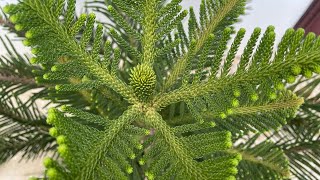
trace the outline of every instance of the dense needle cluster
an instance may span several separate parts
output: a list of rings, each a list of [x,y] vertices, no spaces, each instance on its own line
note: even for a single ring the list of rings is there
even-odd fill
[[[299,74],[309,78],[320,71],[320,38],[313,33],[305,34],[303,29],[288,29],[275,51],[275,34],[273,26],[269,26],[263,33],[261,28],[254,29],[247,43],[243,41],[246,31],[240,28],[236,33],[232,25],[245,10],[246,0],[202,0],[200,7],[200,18],[197,19],[193,9],[185,10],[179,5],[182,0],[131,0],[95,1],[90,4],[104,4],[106,13],[114,19],[115,25],[104,25],[96,22],[95,14],[83,14],[76,18],[75,13],[75,0],[22,0],[16,5],[8,5],[4,9],[17,31],[26,31],[24,44],[31,47],[35,57],[31,59],[31,63],[41,65],[41,70],[35,71],[37,83],[54,85],[55,89],[50,87],[48,96],[55,102],[65,106],[49,109],[47,123],[53,126],[48,133],[55,138],[58,145],[57,150],[63,160],[46,159],[44,163],[47,169],[45,174],[51,179],[74,179],[78,180],[105,179],[200,179],[235,179],[236,175],[241,178],[248,178],[248,174],[242,170],[248,167],[258,167],[257,178],[283,179],[290,176],[289,164],[283,151],[275,148],[270,150],[271,146],[269,142],[248,143],[233,147],[234,139],[252,133],[260,133],[277,129],[286,124],[286,119],[294,116],[304,100],[285,88],[286,83],[293,83]],[[68,100],[75,92],[93,106],[80,105]],[[239,62],[235,59],[241,42],[246,44]],[[183,19],[188,19],[188,32],[182,25]],[[226,46],[235,32],[230,49]]]
[[[155,88],[156,82],[156,77],[155,73],[151,67],[147,65],[143,64],[142,65],[138,65],[132,69],[130,76],[130,84],[132,87],[134,91],[136,96],[143,100],[149,97],[153,92]]]

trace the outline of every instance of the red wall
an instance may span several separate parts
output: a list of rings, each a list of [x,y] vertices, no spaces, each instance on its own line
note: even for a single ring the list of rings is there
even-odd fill
[[[307,32],[314,32],[319,35],[320,35],[320,0],[314,0],[309,7],[305,13],[297,23],[295,26],[295,30],[296,29],[300,27],[304,28],[306,31]]]

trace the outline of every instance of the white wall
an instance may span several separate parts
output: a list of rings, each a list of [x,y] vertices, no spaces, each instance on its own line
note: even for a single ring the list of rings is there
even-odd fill
[[[269,25],[274,25],[276,28],[276,34],[282,35],[287,28],[293,27],[308,7],[313,0],[252,0],[247,5],[250,9],[247,10],[246,14],[241,18],[243,22],[239,22],[236,26],[238,28],[242,27],[246,28],[249,33],[256,27],[260,27],[264,29]],[[183,6],[186,7],[190,6],[199,7],[200,0],[183,0]],[[194,9],[198,11],[198,7]]]
[[[287,28],[293,27],[305,11],[306,9],[313,0],[253,0],[247,4],[249,8],[246,15],[242,16],[242,22],[239,22],[236,26],[237,30],[241,27],[247,29],[247,33],[252,32],[255,27],[260,27],[264,29],[269,25],[274,25],[276,28],[277,39],[279,39],[284,33]],[[182,4],[185,9],[193,5],[197,14],[201,0],[183,0]],[[3,6],[9,3],[15,3],[19,0],[0,0],[0,6]],[[0,29],[0,35],[4,34],[3,30]],[[81,2],[85,2],[82,0],[78,0],[80,6]],[[78,9],[81,11],[82,8],[78,6]]]
[[[275,26],[276,40],[276,45],[281,39],[281,38],[287,29],[293,27],[300,18],[302,16],[313,0],[251,0],[247,5],[247,9],[246,14],[241,17],[241,21],[236,24],[235,27],[237,29],[242,28],[246,28],[246,34],[240,47],[240,54],[245,45],[255,27],[260,27],[263,31],[270,25]],[[196,14],[200,13],[199,12],[199,5],[202,0],[184,0],[182,4],[185,8],[193,6]]]

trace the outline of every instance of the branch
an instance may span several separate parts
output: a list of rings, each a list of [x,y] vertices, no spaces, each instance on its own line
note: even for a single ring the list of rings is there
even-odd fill
[[[205,176],[202,172],[201,168],[195,164],[191,155],[191,152],[187,152],[185,146],[184,148],[182,142],[180,142],[170,129],[170,128],[163,120],[161,116],[161,115],[154,111],[150,111],[146,113],[147,120],[149,124],[150,123],[152,127],[156,128],[156,132],[157,131],[165,138],[163,138],[166,144],[169,148],[169,150],[170,154],[176,158],[178,163],[184,168],[183,171],[185,172],[189,172],[191,176],[189,177],[196,177],[200,179],[205,179],[209,178]],[[189,171],[192,170],[192,172]]]
[[[163,87],[162,92],[164,92],[168,89],[173,85],[174,85],[181,74],[184,73],[188,63],[188,60],[192,58],[203,46],[205,42],[213,31],[219,24],[227,15],[230,11],[232,11],[237,4],[241,0],[229,0],[229,2],[226,2],[223,7],[218,10],[217,9],[217,14],[215,14],[211,17],[209,22],[207,24],[206,29],[197,36],[198,37],[200,38],[196,39],[195,51],[188,51],[184,56],[180,58],[174,66],[171,73],[168,78],[165,82]]]
[[[242,161],[248,161],[252,163],[261,165],[270,169],[280,174],[285,177],[286,177],[290,176],[290,172],[289,169],[283,169],[282,167],[275,163],[273,163],[269,161],[268,162],[263,160],[264,159],[259,159],[259,156],[257,157],[249,153],[245,152],[246,151],[242,149],[242,150],[234,148],[234,149],[229,150],[226,152],[233,153],[237,153],[241,154],[242,157]]]
[[[14,75],[5,75],[0,73],[0,81],[4,81],[16,84],[23,84],[34,85],[38,85],[36,84],[34,79],[29,77],[21,77]]]
[[[304,103],[304,99],[303,98],[299,98],[297,99],[293,99],[288,101],[271,103],[269,104],[258,106],[243,107],[235,108],[233,110],[235,115],[240,114],[238,115],[252,114],[263,111],[272,111],[280,109],[287,108],[297,107]]]
[[[83,62],[87,69],[94,75],[103,83],[121,95],[131,103],[134,103],[138,101],[135,97],[133,92],[131,88],[118,78],[116,76],[106,72],[92,57],[91,55],[87,53],[82,49],[74,38],[70,36],[67,30],[54,16],[45,4],[39,2],[39,3],[24,2],[29,8],[33,9],[33,11],[38,13],[37,17],[41,19],[49,26],[50,26],[55,33],[56,38],[63,40],[64,46],[68,48],[73,55],[79,60]],[[42,7],[36,7],[40,5]]]
[[[99,138],[102,139],[94,146],[92,148],[88,154],[88,157],[86,157],[86,163],[83,164],[81,172],[77,178],[74,179],[79,179],[83,180],[92,178],[93,172],[96,167],[98,164],[101,157],[106,153],[107,149],[112,148],[113,141],[119,136],[120,132],[122,132],[125,127],[135,120],[136,120],[137,114],[136,109],[132,108],[123,113],[123,115],[119,117],[116,121],[113,121],[110,125],[105,131],[103,137]]]
[[[143,50],[142,63],[150,63],[152,64],[154,62],[155,52],[156,35],[155,33],[157,25],[156,24],[157,13],[156,12],[157,0],[148,0],[146,2],[143,10],[144,14],[143,31],[144,31],[142,41]]]
[[[315,63],[320,60],[320,52],[314,51],[297,56],[295,59],[292,58],[280,63],[273,63],[263,67],[260,69],[251,70],[243,74],[237,74],[230,77],[223,77],[217,80],[210,80],[204,83],[199,83],[186,86],[168,93],[162,93],[155,98],[154,107],[158,109],[158,108],[162,108],[174,103],[182,101],[184,102],[191,99],[203,96],[207,94],[214,93],[218,91],[223,91],[223,90],[237,85],[250,84],[258,84],[264,80],[277,76],[285,72],[294,65],[300,65],[303,67],[310,64]]]
[[[264,105],[256,106],[249,106],[235,107],[232,109],[233,113],[229,116],[246,115],[255,114],[259,112],[268,112],[286,108],[293,108],[299,106],[304,103],[304,99],[302,98],[299,98],[295,99],[291,99],[286,101],[280,102],[272,102]],[[183,121],[184,123],[191,122],[193,121],[194,117],[190,114],[191,115],[186,115],[182,117],[176,117],[168,121],[171,123],[178,123]],[[206,111],[206,112],[201,113],[201,115],[204,119],[211,120],[220,116],[219,112]]]

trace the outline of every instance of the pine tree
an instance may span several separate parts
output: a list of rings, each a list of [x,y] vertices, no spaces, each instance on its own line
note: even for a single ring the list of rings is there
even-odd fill
[[[305,34],[303,29],[288,29],[274,53],[275,34],[273,26],[269,26],[264,33],[259,27],[253,31],[239,62],[235,62],[235,56],[246,32],[243,28],[235,32],[232,25],[245,10],[245,0],[203,0],[200,7],[200,17],[198,21],[192,7],[188,12],[180,7],[181,0],[173,0],[167,3],[163,0],[120,0],[91,2],[106,5],[101,8],[114,20],[112,25],[96,23],[95,14],[83,14],[76,19],[75,14],[75,0],[23,0],[19,4],[6,6],[3,10],[9,14],[11,22],[15,24],[15,28],[26,32],[24,44],[32,47],[35,57],[30,59],[31,63],[41,65],[41,69],[34,71],[37,83],[49,86],[48,98],[63,106],[50,109],[47,118],[47,123],[53,126],[49,131],[49,135],[56,138],[57,150],[64,161],[58,161],[49,158],[45,160],[46,175],[50,179],[233,179],[237,176],[246,179],[254,177],[258,179],[281,179],[290,177],[289,166],[296,168],[298,163],[312,159],[318,164],[316,149],[295,161],[295,157],[301,155],[290,147],[301,144],[302,140],[289,143],[285,141],[283,132],[291,133],[291,137],[300,136],[301,131],[292,134],[295,128],[314,127],[313,132],[308,131],[307,141],[311,141],[318,136],[317,119],[300,126],[296,124],[299,120],[287,123],[286,119],[294,117],[299,106],[305,101],[284,86],[288,83],[293,83],[299,74],[309,78],[315,73],[319,73],[320,53],[318,49],[320,45],[320,38],[313,33]],[[267,139],[276,139],[280,137],[282,141],[257,141],[260,133],[264,133]],[[185,31],[181,21],[188,16],[188,31]],[[233,33],[236,34],[230,48],[226,47]],[[247,139],[244,143],[236,145],[236,139]],[[294,170],[295,176],[299,177],[302,171]],[[237,65],[235,72],[231,71],[233,63]],[[304,118],[302,113],[297,119]]]

